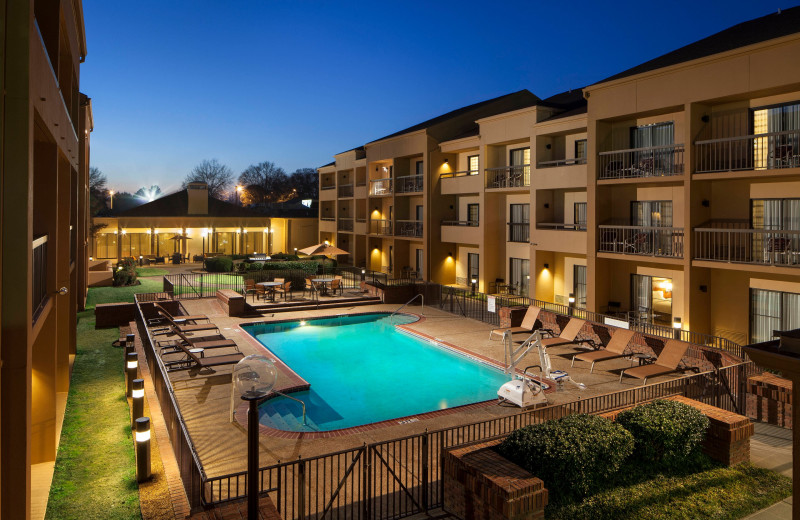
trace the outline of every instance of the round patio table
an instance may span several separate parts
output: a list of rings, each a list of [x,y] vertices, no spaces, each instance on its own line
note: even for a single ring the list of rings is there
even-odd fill
[[[328,294],[327,284],[333,281],[335,279],[331,277],[321,277],[317,278],[312,278],[311,281],[316,284],[320,284],[320,294],[324,296]]]
[[[268,291],[269,292],[271,297],[271,301],[275,301],[275,291],[269,288],[280,286],[283,284],[281,282],[277,282],[273,281],[271,282],[260,282],[256,284],[265,287]]]

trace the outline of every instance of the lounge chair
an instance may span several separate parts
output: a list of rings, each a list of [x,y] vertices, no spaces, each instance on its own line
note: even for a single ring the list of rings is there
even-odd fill
[[[662,351],[656,360],[652,364],[635,367],[623,370],[620,374],[620,383],[624,375],[626,375],[644,380],[643,384],[646,384],[648,378],[669,374],[684,370],[677,368],[690,345],[683,341],[671,339],[667,341]]]
[[[177,348],[187,356],[184,360],[165,363],[170,367],[177,365],[191,365],[184,368],[191,368],[192,365],[202,368],[224,365],[235,364],[245,356],[240,351],[233,354],[225,354],[216,356],[204,357],[200,357],[182,342],[176,342]]]
[[[508,331],[512,334],[517,333],[532,333],[535,329],[535,324],[540,312],[540,308],[531,304],[528,308],[520,326],[494,329],[490,333],[490,341],[496,335],[502,338],[505,332]]]
[[[158,303],[154,303],[154,308],[164,314],[168,316],[174,322],[180,325],[184,324],[195,323],[198,321],[210,321],[206,315],[173,315]]]
[[[560,334],[557,336],[542,339],[541,342],[543,346],[548,347],[586,343],[594,345],[593,341],[589,339],[578,339],[578,336],[583,327],[586,322],[584,320],[572,317],[565,327],[562,328]]]
[[[232,340],[219,336],[215,339],[211,339],[207,337],[193,338],[189,338],[179,331],[175,330],[175,334],[180,338],[176,340],[170,340],[166,342],[158,342],[161,349],[161,355],[183,352],[179,344],[184,346],[189,349],[201,349],[206,350],[220,348],[235,348],[238,352],[238,345]]]
[[[607,345],[603,349],[589,352],[578,353],[572,356],[572,366],[576,359],[583,361],[591,362],[590,374],[596,362],[626,357],[630,354],[624,354],[635,333],[631,330],[619,328],[614,333]]]
[[[184,324],[182,325],[172,319],[170,315],[159,309],[158,311],[159,315],[163,317],[167,321],[170,326],[152,330],[153,335],[159,335],[164,334],[173,335],[177,331],[182,333],[191,332],[196,332],[214,330],[219,331],[216,325],[210,323],[202,324]]]

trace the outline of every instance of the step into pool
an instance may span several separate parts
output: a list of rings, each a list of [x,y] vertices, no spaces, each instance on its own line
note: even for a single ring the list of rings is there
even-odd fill
[[[303,321],[291,321],[243,325],[243,329],[253,336],[271,352],[310,384],[309,390],[289,394],[305,402],[307,410],[306,425],[302,424],[302,407],[296,401],[279,396],[263,403],[260,408],[260,423],[272,428],[288,431],[330,431],[417,415],[478,402],[496,399],[497,389],[509,378],[501,370],[397,329],[396,325],[410,323],[417,320],[416,316],[398,314],[392,317],[387,313],[371,313]]]

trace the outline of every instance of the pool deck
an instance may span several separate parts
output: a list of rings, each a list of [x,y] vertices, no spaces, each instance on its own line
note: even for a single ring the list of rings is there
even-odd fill
[[[169,373],[177,400],[189,432],[207,476],[212,477],[246,470],[246,431],[238,421],[230,422],[231,402],[231,366],[222,366],[213,371],[182,370]],[[303,435],[287,438],[262,432],[260,436],[260,462],[261,466],[302,457],[306,458],[418,433],[510,415],[521,411],[516,407],[494,403],[484,406],[469,406],[444,414],[436,414],[432,417],[416,416],[414,421],[403,424],[385,424],[349,429],[325,438],[309,438]],[[470,319],[456,316],[428,307],[411,306],[405,309],[409,313],[421,315],[424,319],[406,326],[417,332],[502,364],[504,357],[502,340],[489,340],[490,325]],[[206,314],[226,337],[234,340],[243,354],[265,353],[264,348],[240,328],[240,324],[320,317],[352,313],[393,312],[398,305],[374,305],[277,313],[255,318],[229,318],[215,299],[181,301],[188,314]],[[589,374],[589,364],[579,362],[570,369],[571,353],[580,350],[570,346],[548,348],[553,369],[567,371],[573,379],[587,385],[582,391],[569,384],[564,385],[564,389],[547,394],[549,404],[557,404],[640,386],[641,380],[628,378],[619,383],[619,370],[631,366],[626,358],[600,363],[593,374]],[[297,379],[290,371],[280,370],[276,389],[290,388],[297,385]],[[540,363],[538,353],[535,349],[520,363],[521,367]],[[381,389],[387,393],[387,400],[402,395],[402,389]],[[655,378],[650,382],[661,382],[680,375]],[[235,395],[232,403],[238,408],[243,401]],[[303,367],[292,367],[300,373]]]

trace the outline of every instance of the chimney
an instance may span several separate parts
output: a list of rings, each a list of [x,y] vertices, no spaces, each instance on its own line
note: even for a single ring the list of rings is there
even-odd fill
[[[208,215],[208,188],[206,182],[192,182],[187,185],[188,207],[188,215]]]

